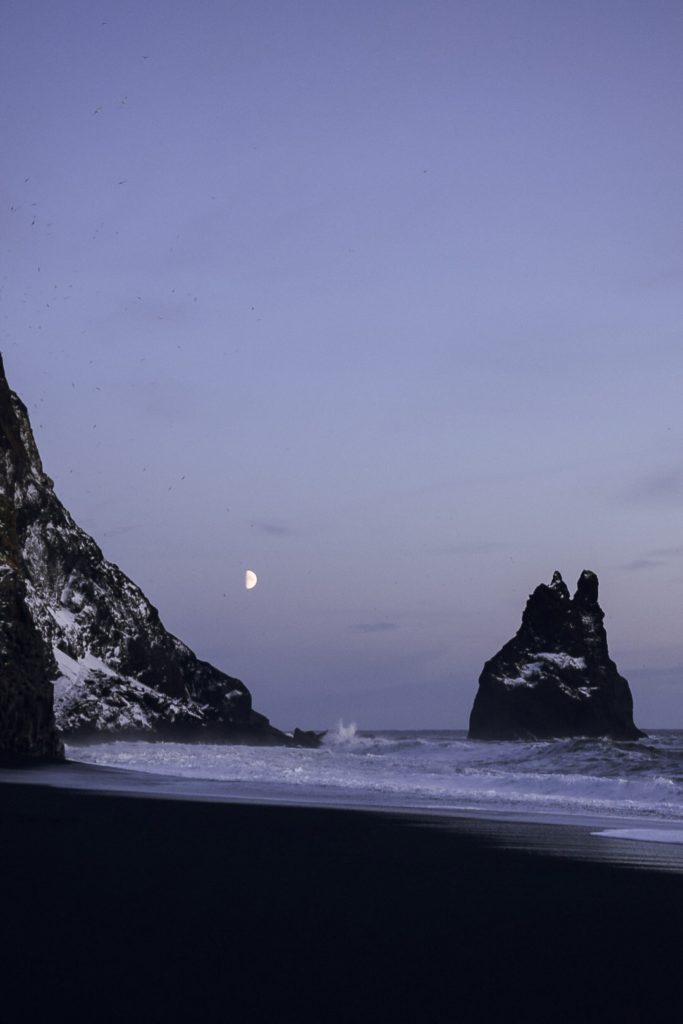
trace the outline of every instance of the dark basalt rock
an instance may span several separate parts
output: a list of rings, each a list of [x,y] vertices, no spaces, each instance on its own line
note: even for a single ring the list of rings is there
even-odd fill
[[[320,746],[321,741],[325,735],[325,731],[302,730],[295,727],[292,737],[295,745],[300,747],[311,748],[316,748]]]
[[[25,589],[17,571],[4,561],[0,565],[0,756],[5,764],[8,759],[29,757],[55,760],[63,758],[63,748],[56,729],[53,708],[53,688],[50,680],[56,667],[50,652],[33,622],[25,600]]]
[[[0,372],[0,756],[4,763],[13,758],[36,758],[57,759],[63,757],[63,749],[57,733],[53,710],[53,689],[51,681],[56,672],[56,666],[50,650],[35,625],[26,602],[26,589],[21,571],[14,498],[17,475],[17,465],[21,466],[22,447],[11,416],[7,415],[9,390]]]
[[[0,591],[1,638],[6,647],[7,682],[12,694],[0,707],[4,722],[14,722],[10,730],[32,736],[41,729],[28,723],[32,713],[45,731],[43,746],[53,750],[50,679],[54,680],[56,726],[67,738],[80,739],[132,736],[265,744],[314,745],[310,734],[297,731],[293,737],[277,729],[252,707],[251,694],[243,683],[200,659],[162,625],[158,612],[141,591],[117,566],[106,560],[96,542],[79,528],[54,493],[53,481],[44,473],[25,406],[8,387],[0,356],[0,478],[3,581]],[[37,699],[39,687],[46,699]]]
[[[633,723],[633,702],[628,683],[609,656],[603,612],[598,603],[598,578],[593,572],[583,571],[579,579],[573,600],[559,572],[555,572],[550,585],[540,584],[528,600],[519,631],[483,668],[470,719],[469,738],[500,740],[582,736],[591,737],[605,736],[616,739],[636,739],[645,735]]]

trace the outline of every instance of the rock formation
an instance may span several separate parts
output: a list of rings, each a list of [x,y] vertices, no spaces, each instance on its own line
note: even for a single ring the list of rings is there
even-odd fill
[[[604,736],[616,739],[635,739],[644,735],[633,723],[633,704],[629,686],[609,657],[603,612],[598,603],[598,578],[593,572],[583,571],[579,579],[573,600],[559,572],[555,572],[550,585],[540,584],[528,600],[518,632],[483,668],[470,719],[469,738],[496,740],[586,736],[591,737]]]
[[[51,709],[52,684],[57,728],[68,738],[128,735],[294,745],[317,745],[318,735],[298,729],[295,739],[272,726],[266,717],[252,710],[251,694],[243,683],[203,661],[163,627],[158,613],[142,592],[117,566],[107,561],[94,540],[79,528],[56,496],[50,479],[43,471],[26,408],[8,386],[0,356],[0,481],[2,542],[0,546],[0,636],[2,667],[0,750],[11,750],[16,744],[47,753],[56,749]]]
[[[0,756],[4,758],[22,756],[56,758],[62,756],[62,746],[57,734],[53,711],[53,688],[50,680],[56,673],[56,665],[50,651],[33,621],[26,600],[26,587],[21,565],[15,497],[18,481],[26,471],[23,443],[11,405],[10,394],[3,372],[0,372]]]
[[[58,737],[53,712],[53,690],[50,678],[56,668],[50,652],[33,622],[25,600],[25,588],[19,572],[6,555],[6,540],[7,508],[3,495],[0,499],[2,506],[2,535],[0,539],[0,662],[0,758],[35,757],[58,760],[63,754],[62,744]]]

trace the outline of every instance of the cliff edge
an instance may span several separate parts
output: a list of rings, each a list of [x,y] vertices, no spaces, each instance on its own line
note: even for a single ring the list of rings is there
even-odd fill
[[[208,740],[266,744],[317,745],[318,735],[300,730],[293,737],[273,727],[265,716],[253,710],[250,692],[243,683],[200,659],[184,644],[164,628],[158,612],[142,592],[117,566],[106,560],[96,542],[78,526],[56,496],[52,480],[44,473],[25,406],[8,385],[0,356],[0,507],[2,538],[0,549],[0,668],[0,750],[11,750],[13,744],[47,752],[59,744],[53,725],[68,738],[92,738],[96,736],[163,736],[177,740]],[[52,714],[52,683],[54,687],[54,720]]]

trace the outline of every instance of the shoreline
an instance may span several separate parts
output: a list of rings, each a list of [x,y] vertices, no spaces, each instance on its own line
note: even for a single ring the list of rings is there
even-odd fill
[[[504,1013],[524,1021],[658,1019],[655,1005],[676,1005],[683,876],[671,871],[583,857],[588,847],[607,843],[580,826],[535,824],[357,809],[209,801],[127,794],[7,781],[4,772],[0,789],[0,865],[7,888],[0,923],[3,993],[26,1012],[9,1020],[34,1020],[62,1005],[70,1015],[88,1011],[91,1020],[308,1021],[495,1021]]]
[[[663,818],[566,812],[551,810],[536,811],[468,806],[431,806],[401,802],[362,802],[349,792],[320,794],[278,790],[276,786],[164,774],[70,760],[50,763],[23,761],[10,767],[0,764],[0,785],[22,785],[52,788],[105,797],[118,796],[134,799],[205,803],[209,804],[356,812],[392,816],[442,829],[456,829],[489,834],[503,848],[538,851],[551,855],[683,874],[683,823]]]

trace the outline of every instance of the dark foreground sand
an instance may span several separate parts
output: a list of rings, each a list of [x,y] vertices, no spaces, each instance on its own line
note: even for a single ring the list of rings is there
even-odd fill
[[[517,849],[525,827],[459,822],[446,830],[422,819],[355,811],[190,802],[103,795],[12,783],[0,785],[1,944],[0,1022],[66,1020],[287,1022],[292,1021],[647,1021],[679,1019],[683,941],[683,875],[577,860]]]

